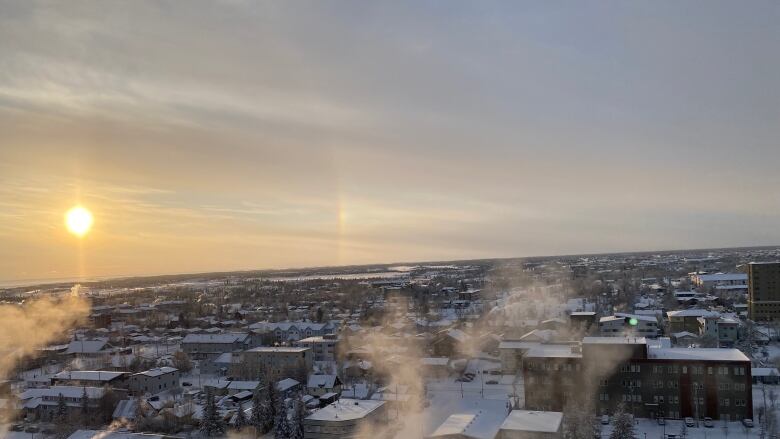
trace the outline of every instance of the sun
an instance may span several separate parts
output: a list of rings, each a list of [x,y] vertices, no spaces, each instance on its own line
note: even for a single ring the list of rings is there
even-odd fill
[[[93,217],[90,211],[85,208],[80,206],[77,206],[70,209],[65,216],[65,223],[69,232],[80,237],[85,236],[89,231],[93,223]]]

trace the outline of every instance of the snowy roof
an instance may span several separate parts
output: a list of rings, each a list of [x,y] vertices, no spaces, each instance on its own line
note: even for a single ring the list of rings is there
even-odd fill
[[[687,309],[683,310],[670,311],[666,313],[670,318],[673,317],[719,317],[719,313],[713,311],[709,311],[704,309]]]
[[[333,388],[335,385],[337,379],[337,375],[310,375],[308,378],[307,387],[312,388],[322,387],[327,388]]]
[[[106,439],[160,439],[169,438],[169,436],[145,433],[136,433],[102,430],[103,431],[95,430],[78,430],[66,438],[68,439],[91,439],[95,438]]]
[[[221,389],[244,390],[254,390],[258,388],[262,384],[258,381],[227,380],[223,379],[213,379],[205,381],[205,386],[217,388]]]
[[[569,344],[539,344],[528,351],[526,358],[581,358],[582,354],[578,352],[573,352],[574,345]]]
[[[563,417],[563,413],[559,412],[513,410],[504,421],[499,430],[505,430],[548,433],[554,433],[559,431]]]
[[[46,397],[56,397],[60,394],[67,398],[81,398],[85,390],[89,399],[95,399],[100,398],[105,390],[101,387],[64,386],[53,386],[48,388],[40,388],[28,389],[18,396],[20,400],[25,400],[33,398]]]
[[[126,372],[98,371],[63,371],[53,376],[54,379],[61,380],[97,381],[110,381],[128,373]]]
[[[720,281],[746,281],[748,276],[744,273],[716,273],[718,274],[699,275],[698,279],[703,282],[707,282],[711,281],[715,282]]]
[[[472,410],[465,412],[452,414],[431,434],[427,437],[452,437],[456,436],[469,438],[482,439],[493,439],[497,434],[504,416],[498,417],[491,413],[481,410]]]
[[[582,341],[583,344],[646,344],[647,342],[646,337],[584,337]]]
[[[146,371],[140,372],[134,375],[142,375],[150,377],[157,377],[166,374],[176,372],[179,370],[172,367],[167,367],[162,367],[158,368],[150,369]]]
[[[777,368],[752,368],[751,370],[751,374],[753,377],[770,376],[780,376],[780,373]]]
[[[296,353],[303,352],[311,349],[307,347],[270,347],[262,346],[260,347],[256,347],[248,350],[245,352],[275,352]]]
[[[449,357],[426,357],[420,359],[421,365],[428,366],[447,366],[449,363]]]
[[[281,392],[284,392],[300,384],[300,382],[294,379],[290,378],[286,378],[277,382],[276,385],[277,389]]]
[[[124,418],[130,420],[135,419],[135,415],[137,411],[137,401],[134,399],[126,399],[118,402],[118,403],[112,415],[113,419],[119,419]]]
[[[651,348],[647,351],[650,359],[671,359],[709,361],[733,361],[748,362],[751,360],[743,353],[737,349],[703,348]]]
[[[182,343],[218,344],[230,344],[238,342],[243,342],[248,336],[248,334],[242,333],[226,333],[224,334],[187,334],[182,341]]]
[[[359,400],[343,398],[315,412],[305,419],[307,420],[326,421],[354,420],[363,418],[370,413],[385,405],[385,401],[367,400]]]
[[[75,340],[70,342],[67,349],[66,354],[91,353],[97,353],[102,351],[106,348],[107,340]]]

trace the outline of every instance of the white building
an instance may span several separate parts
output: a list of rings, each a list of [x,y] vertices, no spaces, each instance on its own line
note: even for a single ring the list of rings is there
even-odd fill
[[[304,420],[304,439],[362,438],[377,437],[377,431],[387,420],[384,401],[347,399],[341,399],[313,413]]]

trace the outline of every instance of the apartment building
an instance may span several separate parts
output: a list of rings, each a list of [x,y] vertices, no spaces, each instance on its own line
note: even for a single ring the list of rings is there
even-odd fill
[[[313,354],[311,349],[306,347],[257,347],[245,351],[239,354],[240,360],[234,374],[239,377],[251,379],[262,375],[273,381],[277,381],[286,378],[301,378],[304,383],[313,366]]]
[[[199,360],[209,359],[212,360],[218,357],[221,353],[242,351],[250,347],[250,342],[249,335],[245,333],[225,333],[223,334],[190,334],[186,335],[181,344],[181,349],[189,355],[192,359]]]
[[[130,389],[132,393],[136,395],[151,394],[155,394],[178,387],[179,385],[180,373],[178,369],[171,367],[161,367],[134,374],[130,378]]]
[[[750,319],[757,321],[770,321],[780,318],[780,262],[768,262],[758,263],[754,262],[747,265],[748,285],[748,314]]]
[[[529,350],[524,359],[524,367],[526,408],[533,410],[562,410],[567,401],[585,397],[594,403],[598,414],[611,414],[620,403],[636,416],[677,418],[692,417],[729,420],[752,419],[752,396],[750,360],[738,349],[675,348],[648,346],[647,339],[640,337],[584,337],[580,350],[543,347]]]
[[[713,289],[718,286],[743,286],[748,284],[748,275],[745,273],[718,273],[716,274],[695,274],[691,276],[692,283],[698,287],[706,291]]]
[[[602,317],[599,321],[599,331],[602,336],[619,336],[634,335],[651,338],[656,338],[659,334],[658,319],[653,316],[617,313],[615,315]]]
[[[336,361],[339,342],[338,338],[334,335],[328,334],[327,335],[310,337],[294,342],[295,346],[310,348],[312,351],[314,357],[314,361],[322,362],[327,361],[332,362]]]

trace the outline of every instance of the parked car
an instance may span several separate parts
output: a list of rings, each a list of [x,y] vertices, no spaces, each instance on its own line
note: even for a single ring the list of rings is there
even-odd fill
[[[753,428],[754,425],[752,420],[750,419],[743,419],[742,422],[745,427],[749,428]]]
[[[607,415],[602,415],[601,418],[601,424],[604,425],[608,425],[609,423],[609,416]]]
[[[38,427],[34,425],[31,425],[26,428],[25,427],[25,432],[30,433],[37,433],[39,432],[39,428]]]
[[[666,424],[665,419],[666,418],[660,417],[656,419],[658,420],[657,421],[658,425],[664,425]]]
[[[695,427],[695,423],[694,419],[690,417],[686,417],[684,420],[686,427]]]
[[[491,385],[496,384],[498,384],[498,381],[496,380],[489,380],[484,383]]]
[[[712,418],[708,417],[705,417],[703,422],[705,428],[713,428],[714,426],[714,424]]]

